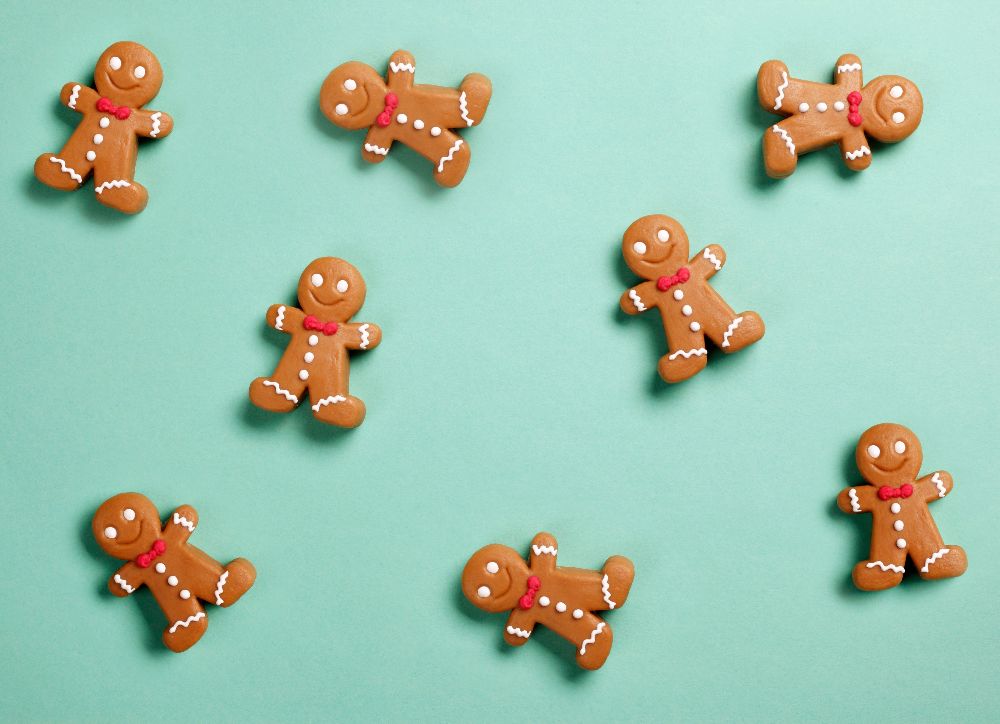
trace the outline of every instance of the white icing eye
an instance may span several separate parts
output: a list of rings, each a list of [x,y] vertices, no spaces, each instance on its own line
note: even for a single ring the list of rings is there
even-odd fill
[[[894,85],[889,92],[890,96],[895,99],[902,97],[904,91],[901,85]]]
[[[139,79],[145,78],[146,72],[145,67],[140,65],[135,68],[134,72],[134,76]]]
[[[346,293],[349,287],[348,281],[342,279],[337,282],[336,287],[337,291],[341,293]]]
[[[350,91],[354,91],[357,87],[357,82],[353,79],[346,79],[343,85],[346,90]]]
[[[126,508],[123,512],[123,518],[128,521],[132,521],[135,519],[136,515],[134,510],[130,508]]]
[[[899,440],[894,443],[894,449],[897,454],[901,454],[905,453],[906,449],[906,445],[903,441]]]
[[[487,563],[486,569],[489,573],[494,574],[498,573],[499,569],[499,565],[495,562],[492,561]]]
[[[338,103],[335,108],[335,113],[338,115],[344,115],[348,113],[348,106],[343,103]]]
[[[104,529],[104,533],[105,537],[112,540],[116,538],[118,533],[117,529],[113,526],[109,526]]]
[[[671,238],[669,233],[666,229],[662,229],[657,232],[657,239],[662,243],[666,243]]]
[[[645,243],[640,241],[638,241],[633,244],[633,250],[638,254],[642,255],[646,253],[647,247]]]
[[[477,590],[478,597],[483,598],[489,597],[491,594],[490,588],[484,585],[485,586],[480,586]]]
[[[868,446],[867,451],[868,455],[872,458],[877,458],[880,456],[881,452],[880,448],[876,445],[872,445]]]
[[[112,56],[109,60],[109,65],[111,69],[116,71],[121,68],[122,62],[120,58],[116,56]]]
[[[893,122],[897,124],[902,124],[905,120],[905,116],[902,112],[896,111],[898,112],[893,113],[892,118]]]
[[[314,272],[310,279],[312,285],[316,287],[322,286],[324,280],[322,275]]]

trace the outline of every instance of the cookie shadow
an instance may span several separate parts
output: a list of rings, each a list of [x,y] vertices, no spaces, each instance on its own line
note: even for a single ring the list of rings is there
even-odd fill
[[[849,515],[840,510],[834,497],[826,506],[828,515],[840,525],[850,525],[857,530],[853,539],[854,543],[851,549],[851,558],[846,565],[846,572],[836,578],[836,590],[843,596],[848,598],[863,597],[870,592],[861,590],[854,585],[851,574],[854,566],[857,562],[867,559],[869,551],[868,544],[871,534],[871,516],[866,514],[856,515]],[[856,440],[849,439],[843,443],[843,454],[841,458],[841,479],[846,481],[845,487],[857,478],[855,455]]]
[[[754,75],[744,93],[742,106],[744,110],[743,116],[747,125],[757,131],[756,143],[752,145],[752,151],[748,155],[749,161],[747,165],[747,180],[755,188],[766,192],[777,188],[783,179],[772,179],[766,172],[763,159],[762,138],[763,133],[771,126],[780,121],[781,117],[769,113],[760,106],[756,86],[756,75]]]

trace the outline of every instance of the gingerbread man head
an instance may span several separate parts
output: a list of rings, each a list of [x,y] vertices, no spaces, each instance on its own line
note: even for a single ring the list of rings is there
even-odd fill
[[[857,445],[855,457],[858,469],[865,480],[872,485],[877,486],[898,484],[902,480],[909,482],[917,479],[922,461],[922,449],[919,441],[913,432],[899,424],[883,423],[871,427],[863,433]]]
[[[519,599],[525,592],[529,575],[528,567],[522,557],[512,548],[498,544],[491,544],[479,550],[470,558],[463,571],[462,578],[462,587],[467,599],[479,608],[493,613],[510,610],[517,607]]]
[[[362,308],[366,293],[366,287],[362,277],[356,268],[342,259],[331,257],[325,257],[314,260],[303,272],[298,283],[298,297],[302,311],[328,321],[346,322]]]
[[[145,47],[133,42],[121,41],[110,46],[101,55],[95,67],[94,74],[95,86],[100,95],[109,99],[115,104],[139,109],[156,96],[162,84],[163,74],[160,64],[155,55]]]
[[[322,85],[321,94],[322,104],[327,115],[336,125],[351,130],[372,126],[384,109],[387,90],[386,83],[373,67],[363,63],[352,61],[339,66],[332,71]]]
[[[149,499],[139,493],[121,493],[105,501],[96,512],[92,520],[92,531],[97,542],[108,555],[121,560],[130,560],[151,548],[161,534],[161,523],[158,510]]]
[[[864,121],[864,130],[879,141],[886,142],[896,142],[904,139],[915,131],[921,120],[923,107],[922,96],[914,83],[901,76],[888,75],[876,77],[863,88],[862,114]]]
[[[632,223],[624,234],[622,247],[624,259],[631,270],[644,279],[653,280],[665,275],[670,275],[688,261],[689,242],[683,227],[674,219],[665,215],[650,215],[641,218]]]

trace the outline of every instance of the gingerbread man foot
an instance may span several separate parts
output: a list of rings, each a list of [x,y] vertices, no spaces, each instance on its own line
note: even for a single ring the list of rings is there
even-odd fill
[[[336,426],[350,428],[357,427],[364,420],[366,409],[363,401],[356,397],[349,395],[332,394],[320,397],[312,405],[314,416],[320,421]]]
[[[148,200],[148,192],[144,186],[134,181],[128,181],[124,179],[114,179],[98,183],[95,187],[97,200],[104,205],[127,214],[134,214],[144,210]]]

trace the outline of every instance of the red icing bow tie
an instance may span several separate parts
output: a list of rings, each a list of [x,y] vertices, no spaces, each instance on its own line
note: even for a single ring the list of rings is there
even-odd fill
[[[166,549],[166,543],[161,539],[157,539],[153,544],[150,550],[138,556],[135,560],[136,564],[142,568],[147,568],[152,564],[153,560],[164,553]]]
[[[899,487],[881,486],[878,490],[878,497],[884,501],[894,498],[909,498],[913,493],[913,485],[908,483]]]
[[[659,277],[656,284],[658,289],[661,291],[665,291],[674,285],[686,282],[690,279],[690,271],[685,267],[681,267],[678,272],[671,276],[663,276]]]
[[[133,110],[126,106],[116,106],[107,97],[101,97],[97,102],[96,106],[98,111],[104,113],[108,113],[115,116],[119,120],[124,120],[128,119]]]
[[[390,125],[392,113],[398,106],[398,98],[396,94],[390,92],[386,94],[384,101],[385,106],[383,111],[377,116],[377,125],[384,128]]]
[[[313,330],[320,331],[327,336],[332,336],[338,331],[339,327],[338,323],[333,321],[324,323],[316,317],[312,315],[307,315],[303,321],[303,325],[306,330]]]
[[[848,120],[851,125],[857,127],[862,124],[862,117],[859,111],[859,108],[862,101],[862,95],[857,91],[852,91],[847,98],[849,105]]]
[[[530,576],[527,580],[527,588],[526,592],[519,600],[518,604],[521,609],[530,609],[534,603],[535,596],[541,585],[540,579],[536,576]]]

